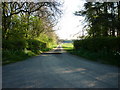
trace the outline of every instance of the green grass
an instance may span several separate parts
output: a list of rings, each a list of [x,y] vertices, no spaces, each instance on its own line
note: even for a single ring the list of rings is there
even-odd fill
[[[38,51],[38,49],[36,53],[30,50],[22,50],[24,51],[18,50],[3,50],[2,53],[2,65],[4,65],[17,62],[25,60],[33,56],[37,56],[38,55],[42,52],[48,51],[57,46],[58,45],[53,45],[49,48],[43,49],[42,51]]]
[[[4,65],[17,62],[20,61],[22,61],[28,58],[36,55],[36,54],[31,51],[26,50],[22,51],[18,50],[14,51],[15,50],[3,50],[2,53],[2,65]]]
[[[107,53],[103,51],[97,53],[89,51],[83,49],[77,50],[75,50],[73,44],[71,43],[64,43],[66,44],[62,44],[62,46],[65,50],[71,54],[79,56],[87,59],[93,61],[106,64],[117,66],[120,66],[119,62],[118,64],[120,57],[119,55],[113,55],[113,53]]]
[[[74,46],[73,45],[72,43],[63,43],[62,46],[65,50],[69,52],[73,51]]]

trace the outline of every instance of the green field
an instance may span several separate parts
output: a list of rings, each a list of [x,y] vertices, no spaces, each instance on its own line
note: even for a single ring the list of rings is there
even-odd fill
[[[69,52],[73,50],[74,48],[73,43],[64,43],[62,44],[61,44],[64,49]]]

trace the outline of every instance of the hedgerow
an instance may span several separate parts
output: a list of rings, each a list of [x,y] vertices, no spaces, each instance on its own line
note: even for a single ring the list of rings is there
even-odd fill
[[[84,49],[90,51],[95,52],[99,52],[103,51],[109,53],[109,52],[120,53],[120,37],[99,37],[95,38],[91,38],[80,40],[75,40],[74,42],[74,46],[76,50]]]

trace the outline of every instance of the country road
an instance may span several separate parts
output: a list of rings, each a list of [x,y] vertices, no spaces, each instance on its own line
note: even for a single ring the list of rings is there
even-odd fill
[[[52,51],[41,54],[41,55],[30,58],[24,61],[19,62],[3,66],[2,69],[3,71],[2,76],[3,74],[2,81],[2,88],[118,88],[118,68],[110,65],[106,65],[95,62],[90,61],[73,55],[66,53],[59,45],[59,47]]]

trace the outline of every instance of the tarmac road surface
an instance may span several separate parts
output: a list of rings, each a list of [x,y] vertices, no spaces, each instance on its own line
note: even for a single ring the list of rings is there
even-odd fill
[[[33,57],[28,59],[24,61],[19,62],[3,66],[2,69],[3,70],[2,77],[2,88],[118,88],[118,68],[110,65],[106,65],[95,62],[90,61],[73,55],[66,53],[59,45],[59,47],[49,52],[44,53],[38,56]]]

